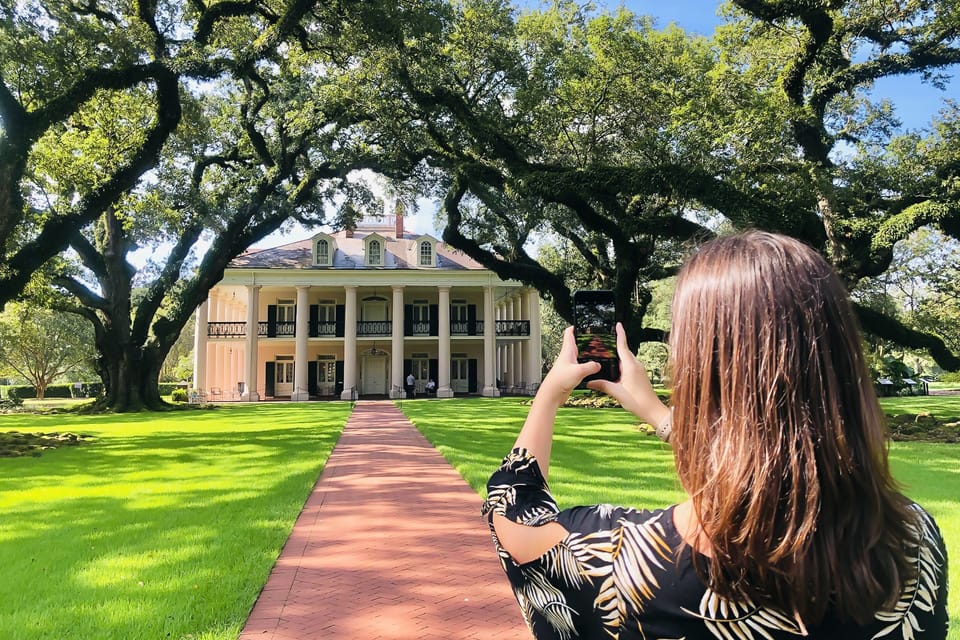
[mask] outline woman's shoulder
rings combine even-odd
[[[600,532],[614,532],[625,529],[632,531],[645,531],[647,537],[654,537],[659,547],[665,545],[672,549],[678,548],[681,539],[673,523],[673,512],[676,505],[654,509],[642,509],[606,504],[586,505],[562,510],[557,516],[557,521],[569,531],[584,534]]]

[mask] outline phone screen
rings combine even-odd
[[[574,330],[578,351],[578,362],[596,361],[602,365],[600,371],[584,379],[583,383],[596,379],[617,380],[620,376],[620,370],[616,347],[615,320],[615,305],[613,292],[608,290],[591,290],[574,292]]]

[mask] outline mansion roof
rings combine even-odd
[[[271,248],[248,251],[231,261],[227,268],[338,270],[359,269],[373,270],[396,269],[427,270],[484,270],[483,266],[463,253],[453,250],[429,236],[404,232],[397,238],[394,233],[382,233],[383,229],[357,229],[350,238],[345,231],[327,234],[321,234],[333,239],[336,246],[331,266],[316,266],[313,261],[313,244],[315,237]],[[364,258],[364,239],[376,232],[385,243],[383,266],[366,266]],[[416,262],[416,241],[425,237],[433,240],[436,252],[436,267],[420,267]]]

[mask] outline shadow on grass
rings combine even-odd
[[[671,450],[656,438],[639,432],[636,419],[621,409],[576,409],[561,409],[558,413],[550,471],[550,487],[561,507],[610,502],[640,508],[659,508],[676,501],[682,496],[674,471]],[[464,477],[474,490],[485,496],[485,482],[512,446],[529,409],[520,398],[460,399],[441,402],[405,402],[403,411]]]
[[[40,458],[0,460],[0,562],[6,576],[0,584],[0,638],[98,638],[138,639],[197,637],[235,639],[344,423],[348,411],[312,415],[281,408],[234,413],[236,428],[231,429],[231,415],[216,411],[191,414],[189,428],[167,413],[160,421],[155,414],[71,418],[69,427],[75,431],[88,427],[98,435],[97,441],[83,448],[52,451]],[[45,429],[45,416],[38,416],[29,429]]]

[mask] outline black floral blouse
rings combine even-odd
[[[948,625],[946,551],[936,523],[917,505],[922,544],[911,548],[919,568],[918,579],[907,584],[902,597],[892,610],[879,612],[871,625],[862,627],[827,617],[819,627],[806,629],[791,615],[773,608],[722,598],[704,586],[693,567],[690,546],[681,544],[681,538],[673,523],[673,507],[650,511],[602,505],[559,510],[534,457],[526,449],[514,449],[488,482],[488,496],[482,511],[489,518],[494,544],[527,624],[536,640],[599,639],[665,639],[776,640],[807,635],[816,638],[897,640],[945,638]],[[556,521],[569,532],[567,537],[536,560],[520,565],[501,547],[493,528],[491,513],[497,513],[517,523],[534,526]]]

